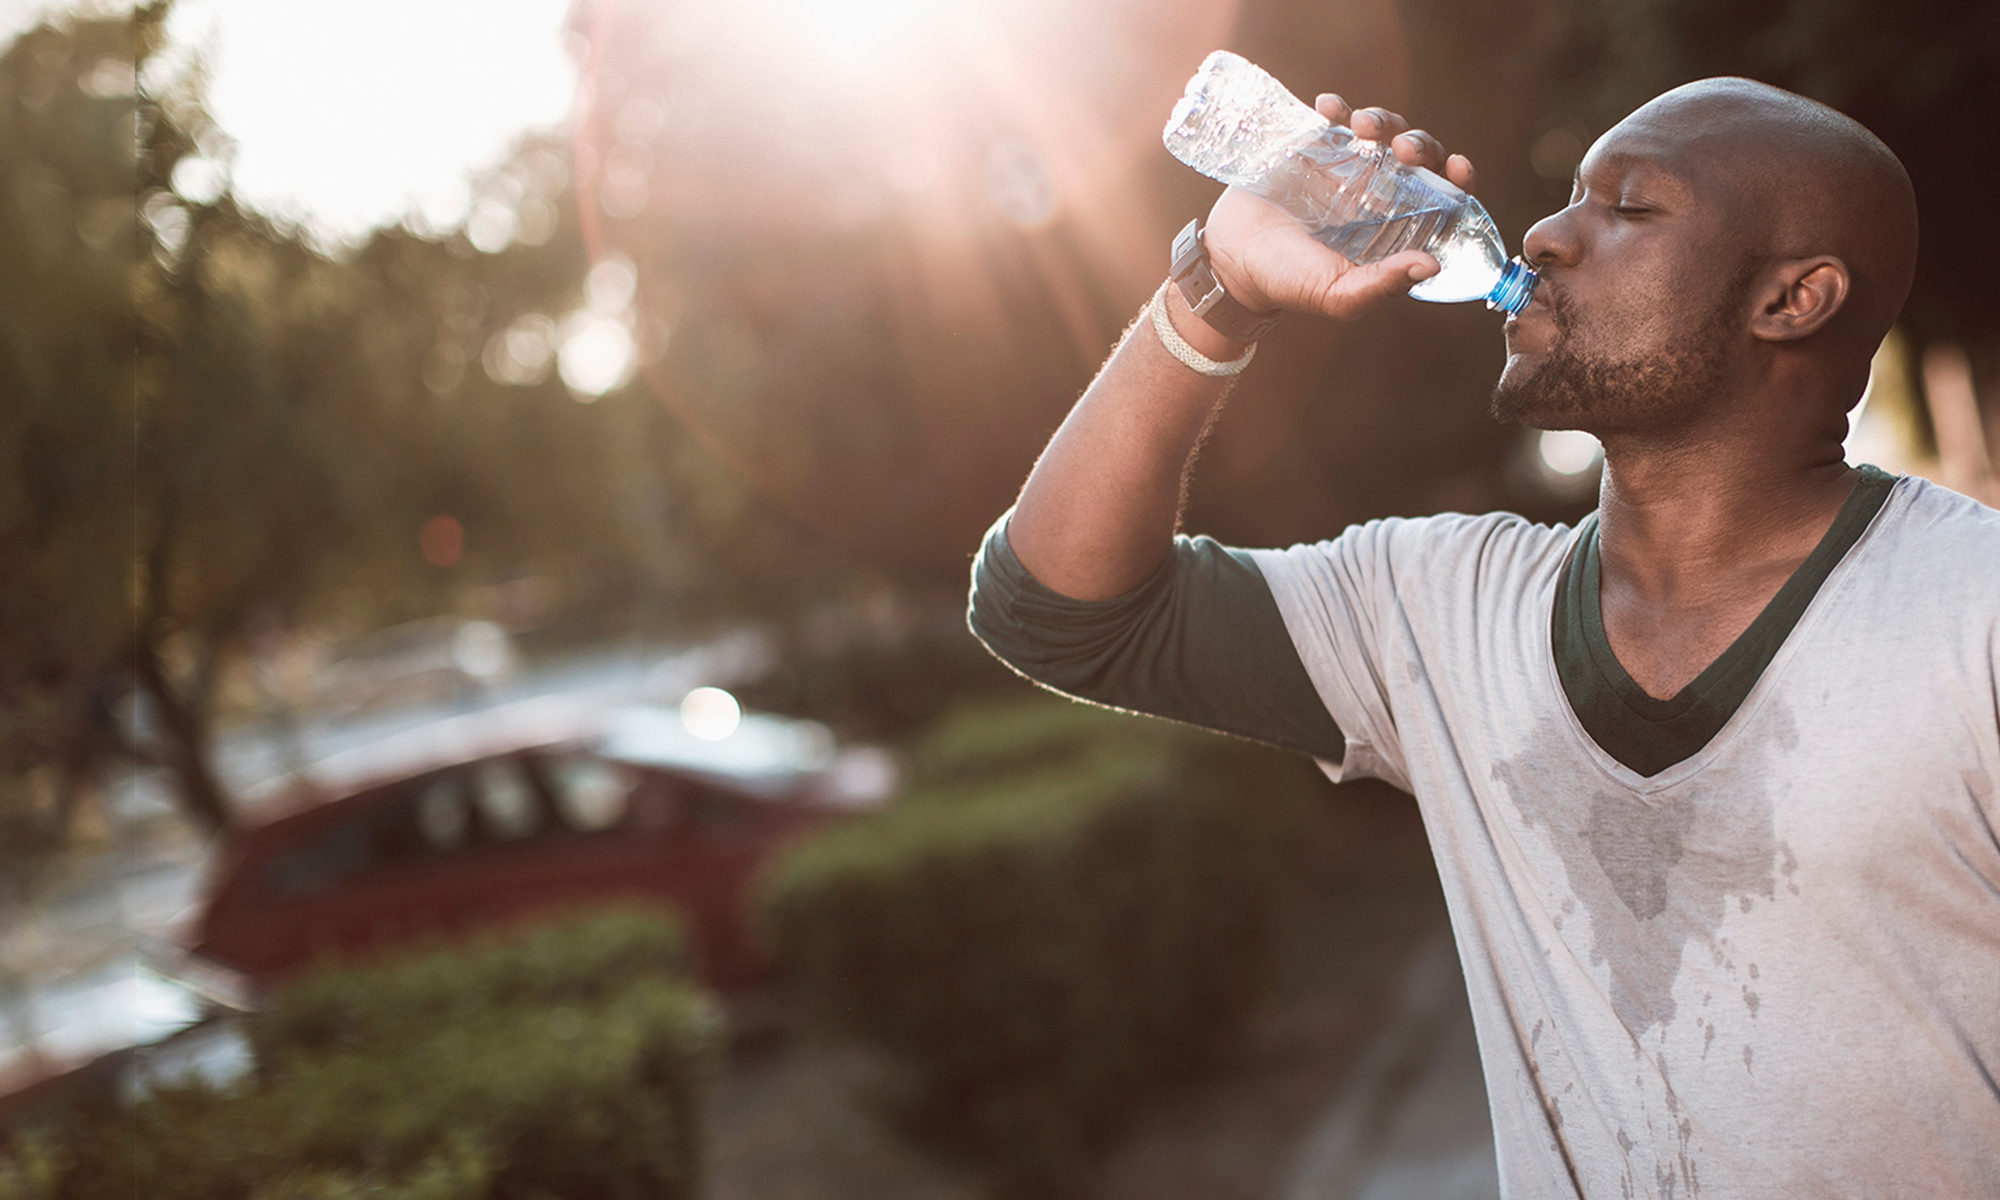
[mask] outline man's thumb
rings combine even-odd
[[[1361,311],[1394,295],[1403,294],[1416,284],[1437,274],[1440,265],[1430,255],[1420,252],[1403,252],[1378,262],[1352,268],[1343,276],[1338,293],[1330,298],[1338,310],[1329,314],[1345,319],[1358,316]]]

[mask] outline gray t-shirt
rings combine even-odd
[[[1836,563],[1743,698],[1700,749],[1647,776],[1617,760],[1586,733],[1557,673],[1550,615],[1578,533],[1505,515],[1375,521],[1318,545],[1252,553],[1317,694],[1346,740],[1333,777],[1383,777],[1417,796],[1440,869],[1467,979],[1494,1115],[1501,1175],[1508,1197],[2000,1197],[2000,514],[1943,489],[1906,478]]]

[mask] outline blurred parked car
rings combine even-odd
[[[527,702],[437,722],[342,762],[324,764],[318,786],[286,803],[260,805],[256,821],[234,833],[221,855],[190,941],[192,951],[265,983],[280,978],[329,953],[352,954],[429,940],[448,940],[545,911],[616,900],[653,899],[681,913],[689,928],[702,977],[718,987],[752,982],[765,968],[748,928],[748,889],[758,868],[789,840],[827,821],[885,804],[896,782],[891,760],[879,749],[838,747],[822,725],[716,708],[712,688],[680,707],[635,707],[599,714]]]

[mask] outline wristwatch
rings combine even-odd
[[[1203,230],[1198,219],[1191,222],[1177,234],[1173,242],[1170,277],[1194,314],[1221,333],[1239,341],[1254,342],[1280,320],[1282,312],[1260,314],[1252,311],[1226,293],[1213,271],[1203,240]]]

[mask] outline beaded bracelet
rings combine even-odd
[[[1257,347],[1253,342],[1240,358],[1230,361],[1217,361],[1204,356],[1183,338],[1173,326],[1166,307],[1166,295],[1172,281],[1164,282],[1151,300],[1150,313],[1153,327],[1162,346],[1179,361],[1192,370],[1205,376],[1220,378],[1233,377],[1243,372],[1254,358]]]

